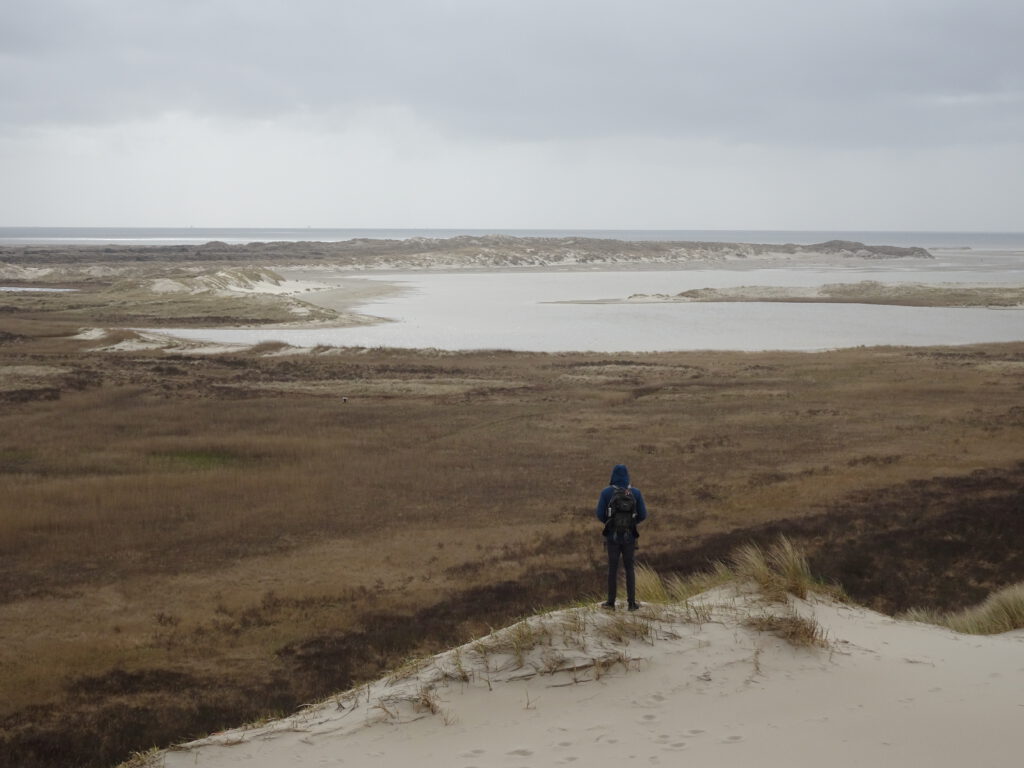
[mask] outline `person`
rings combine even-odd
[[[631,612],[641,607],[636,598],[635,562],[634,558],[637,540],[640,536],[636,525],[647,519],[647,510],[641,491],[630,484],[628,468],[623,463],[613,467],[610,483],[600,494],[595,512],[596,516],[604,525],[603,533],[608,557],[607,601],[602,606],[613,611],[616,605],[618,565],[621,558],[625,571],[628,608]],[[613,502],[619,510],[623,508],[621,500],[626,497],[633,499],[624,501],[624,507],[627,513],[631,502],[633,506],[632,520],[630,524],[615,523],[615,514],[610,508]]]

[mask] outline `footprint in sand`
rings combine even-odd
[[[512,756],[518,756],[527,757],[533,754],[533,750],[523,749],[516,749],[505,754]]]
[[[657,719],[657,716],[652,714],[646,714],[642,716],[641,720],[644,721],[648,722],[653,721]]]
[[[700,735],[706,732],[702,729],[692,729],[687,731],[687,735],[694,736]]]
[[[485,750],[481,749],[474,749],[474,750],[466,752],[460,754],[459,757],[466,758],[471,758],[480,756],[485,754]]]
[[[737,743],[743,740],[743,737],[738,735],[732,735],[734,736],[729,736],[722,740],[722,743]]]

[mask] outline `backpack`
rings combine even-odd
[[[606,531],[611,534],[632,533],[635,525],[636,505],[636,499],[629,488],[616,487],[609,501]]]

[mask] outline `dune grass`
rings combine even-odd
[[[730,556],[727,566],[735,575],[738,580],[753,582],[765,598],[776,601],[783,601],[788,594],[804,600],[812,592],[823,594],[833,599],[846,600],[841,587],[826,584],[813,576],[805,553],[785,536],[781,536],[765,551],[754,543],[741,547]]]
[[[128,760],[118,765],[117,768],[158,768],[164,764],[162,752],[159,748],[154,747],[148,750],[134,752]]]
[[[985,635],[998,634],[1024,628],[1024,581],[1002,589],[992,594],[980,604],[956,612],[941,612],[924,609],[914,609],[901,615],[903,619],[947,627],[959,633]]]
[[[803,599],[813,592],[842,602],[849,600],[840,586],[825,583],[813,575],[805,552],[787,537],[781,536],[766,550],[755,543],[747,543],[737,548],[723,561],[716,562],[710,571],[698,572],[685,577],[674,575],[664,578],[644,564],[637,565],[637,593],[639,601],[655,603],[683,602],[691,597],[725,583],[749,583],[755,586],[763,598],[776,602],[784,602],[789,595]]]
[[[750,586],[757,590],[755,599],[782,605],[781,610],[766,610],[746,616],[740,623],[747,628],[777,635],[796,648],[829,647],[826,631],[812,618],[799,614],[789,602],[790,596],[803,600],[814,594],[830,599],[846,602],[848,598],[840,587],[827,584],[813,576],[805,552],[787,537],[781,536],[765,550],[754,543],[747,543],[735,549],[726,560],[715,563],[713,570],[684,577],[674,575],[664,579],[649,566],[639,565],[637,569],[637,594],[640,601],[655,604],[682,604],[686,609],[688,618],[699,625],[712,619],[713,606],[691,599],[708,590],[728,583],[737,587]]]
[[[798,648],[805,648],[816,647],[825,648],[829,647],[826,632],[815,619],[791,613],[783,615],[767,614],[753,615],[744,619],[743,625],[760,632],[769,632],[780,637],[791,645]]]

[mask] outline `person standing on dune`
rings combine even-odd
[[[628,469],[624,464],[618,464],[613,468],[609,485],[601,492],[595,512],[596,516],[604,525],[605,544],[608,556],[608,583],[607,600],[602,607],[614,611],[616,603],[618,565],[621,558],[625,570],[628,608],[631,612],[641,607],[636,599],[635,556],[636,543],[639,536],[637,525],[647,518],[647,509],[640,490],[631,486]]]

